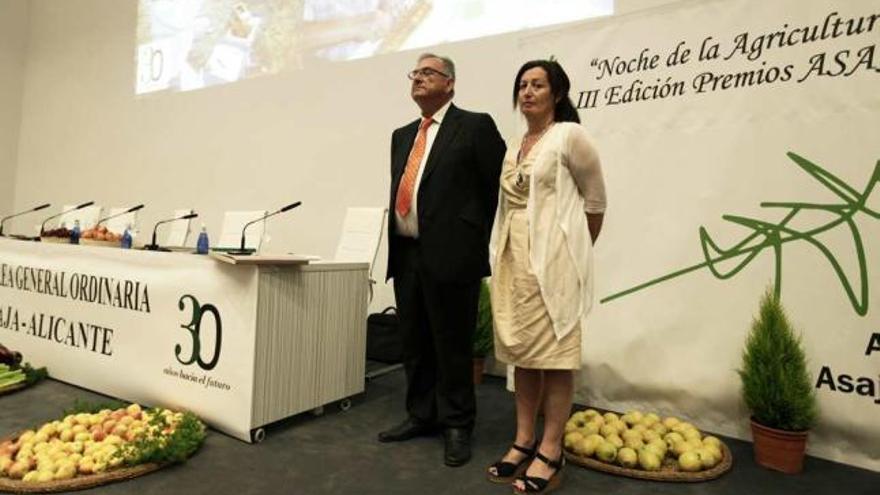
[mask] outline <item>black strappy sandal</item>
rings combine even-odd
[[[518,477],[517,480],[521,480],[526,490],[520,490],[514,486],[513,493],[518,495],[523,493],[532,494],[544,494],[549,493],[557,489],[561,486],[562,478],[562,469],[565,463],[565,459],[562,455],[557,461],[552,461],[538,451],[534,457],[550,467],[556,469],[552,476],[548,479],[523,475]]]
[[[530,449],[514,444],[510,447],[527,456],[518,463],[499,461],[488,467],[490,471],[493,467],[498,475],[493,475],[491,472],[487,472],[487,476],[490,481],[494,483],[505,484],[510,483],[518,476],[523,473],[529,461],[536,454],[537,443]]]

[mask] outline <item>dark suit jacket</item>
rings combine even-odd
[[[439,282],[472,282],[489,275],[488,244],[497,205],[500,173],[506,146],[489,114],[469,112],[450,105],[431,148],[419,186],[417,199],[420,269],[425,276]],[[418,129],[419,119],[393,132],[391,150],[391,182],[389,216],[389,254],[387,278],[392,278],[400,270],[398,238],[396,232],[394,205],[399,184]]]

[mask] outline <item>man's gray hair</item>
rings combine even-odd
[[[443,64],[444,68],[444,72],[452,79],[456,79],[455,69],[455,65],[453,61],[449,57],[437,55],[433,53],[423,53],[418,57],[418,62],[428,58],[432,58],[440,60]]]

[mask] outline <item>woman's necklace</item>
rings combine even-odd
[[[517,159],[517,166],[516,185],[521,187],[524,183],[525,179],[521,165],[522,162],[531,150],[555,123],[556,122],[552,122],[546,126],[537,134],[531,134],[527,133],[524,135],[520,150]]]

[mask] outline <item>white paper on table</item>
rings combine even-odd
[[[79,210],[71,211],[60,216],[58,220],[58,227],[64,226],[69,229],[72,229],[78,219],[81,231],[94,227],[97,222],[100,218],[102,207],[94,205]],[[78,205],[64,205],[62,211],[71,210]]]
[[[168,247],[184,247],[191,230],[191,218],[184,220],[179,220],[169,223],[168,228],[168,232],[164,242],[162,245]],[[174,211],[172,218],[179,218],[193,213],[193,209],[179,209]]]
[[[126,214],[113,218],[104,223],[108,230],[108,231],[119,234],[123,234],[130,225],[131,230],[135,230],[137,223],[137,219],[138,211]],[[120,214],[130,208],[111,208],[109,216]]]
[[[267,213],[266,209],[261,211],[234,211],[225,213],[220,237],[216,246],[220,248],[240,248],[242,231],[243,227],[249,222],[264,217]],[[245,241],[245,248],[259,250],[265,229],[265,221],[255,223],[248,228]]]
[[[306,259],[310,261],[311,262],[319,262],[323,261],[321,256],[317,255],[305,254],[290,252],[286,253],[289,255],[293,255],[301,257]]]
[[[379,245],[387,209],[379,208],[357,207],[358,208],[347,208],[342,231],[334,259],[337,261],[368,262],[372,268]]]

